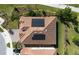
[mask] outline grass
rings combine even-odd
[[[79,54],[79,46],[75,45],[73,41],[73,40],[78,39],[79,41],[79,33],[77,33],[74,29],[74,25],[72,23],[70,28],[66,28],[68,29],[67,35],[68,33],[67,37],[68,35],[68,39],[70,43],[70,45],[67,45],[66,50],[67,54],[70,55],[74,55]],[[78,18],[77,20],[79,20]],[[79,15],[78,16],[79,18]]]
[[[18,29],[18,20],[13,20],[15,21],[10,21],[7,26],[7,30],[8,29],[10,28],[11,29]]]
[[[50,7],[42,5],[38,5],[37,3],[37,5],[31,4],[25,5],[18,4],[20,5],[18,5],[14,4],[16,5],[8,4],[10,5],[4,4],[5,5],[0,4],[0,10],[5,12],[5,14],[6,12],[10,21],[8,24],[9,25],[6,25],[7,28],[11,28],[16,29],[18,28],[18,21],[17,20],[13,21],[11,21],[10,17],[11,17],[13,9],[16,7],[23,7],[27,8],[38,9],[47,11],[52,13],[55,12],[56,12],[60,9],[56,8]],[[62,55],[63,55],[65,51],[64,40],[65,42],[65,36],[64,38],[65,33],[64,28],[65,30],[64,26],[65,25],[60,22],[58,22],[58,53]],[[69,46],[68,44],[66,50],[68,54],[74,54],[79,52],[79,47],[77,46],[72,42],[74,37],[75,37],[79,38],[79,34],[75,32],[73,28],[69,29],[68,34],[68,38],[71,43]],[[70,4],[71,5],[77,7],[79,7],[79,5],[74,4],[76,5]],[[78,14],[78,22],[79,20],[79,12]],[[73,25],[71,26],[73,27]]]
[[[73,41],[74,40],[76,40],[73,38],[77,37],[75,38],[79,40],[79,33],[77,33],[74,29],[74,25],[73,24],[69,25],[72,27],[66,29],[68,29],[67,35],[68,37],[68,41],[70,42],[70,46],[68,43],[66,47],[63,45],[65,45],[64,40],[65,42],[64,34],[65,36],[64,28],[65,30],[64,25],[65,27],[64,23],[63,26],[59,21],[58,28],[58,36],[59,34],[58,39],[58,51],[59,55],[61,55],[65,54],[66,51],[67,55],[74,55],[79,54],[79,46],[75,45]],[[79,13],[77,13],[78,17],[77,15],[77,20],[79,23]]]
[[[11,12],[13,11],[13,5],[4,4],[0,4],[0,11],[5,11],[3,12],[7,13],[8,16],[11,16]]]
[[[64,53],[64,46],[65,48],[64,44],[65,40],[64,42],[65,39],[64,34],[65,33],[64,28],[64,24],[60,22],[58,22],[58,54],[63,55]]]
[[[2,11],[7,14],[7,19],[4,17],[5,20],[11,20],[10,17],[11,19],[12,12],[14,8],[13,5],[4,4],[0,4],[0,11]],[[17,24],[15,27],[11,26],[15,24],[16,23],[11,21],[9,22],[10,24],[3,26],[7,28],[11,28],[10,27],[15,29],[16,27],[17,29]],[[18,22],[17,21],[17,23],[18,23]],[[3,23],[3,25],[4,25],[4,24]],[[8,26],[9,27],[7,27],[7,26]]]
[[[67,55],[70,55],[79,54],[79,47],[73,43],[73,40],[76,40],[74,38],[78,39],[79,41],[79,33],[75,32],[74,27],[74,25],[73,25],[69,28],[67,28],[68,30],[67,34],[68,38],[69,43],[70,41],[70,46],[68,43],[66,47],[65,46],[65,42],[64,44],[65,40],[65,30],[64,32],[65,28],[64,26],[66,26],[60,22],[58,22],[58,51],[59,55],[61,55],[65,54],[66,51]]]
[[[45,11],[53,13],[54,12],[58,11],[59,9],[46,6],[37,4],[0,4],[0,11],[2,11],[6,13],[7,14],[7,18],[9,18],[6,20],[11,20],[8,22],[10,23],[5,26],[7,28],[18,29],[18,24],[17,26],[18,22],[19,21],[13,21],[12,23],[11,18],[11,16],[13,11],[15,7],[22,7],[34,9],[45,10]]]
[[[66,51],[68,55],[75,55],[79,54],[79,47],[75,45],[72,41],[71,39],[70,44],[71,45],[67,45],[66,49],[68,49]]]
[[[76,49],[77,51],[76,46],[75,47],[73,43],[72,45],[67,45],[66,49],[68,49],[66,51],[68,55],[75,55]]]
[[[21,48],[21,43],[17,42],[12,42],[13,48]],[[10,43],[7,43],[7,47],[11,48],[10,47]]]

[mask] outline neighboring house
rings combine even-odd
[[[23,47],[30,47],[28,46],[33,47],[52,47],[56,45],[56,17],[55,16],[43,17],[26,17],[22,16],[19,21],[19,28],[20,42],[21,42]]]

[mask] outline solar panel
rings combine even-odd
[[[45,34],[34,34],[32,38],[34,40],[45,40]]]
[[[44,19],[32,19],[32,27],[44,27]]]

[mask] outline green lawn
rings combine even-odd
[[[73,30],[73,24],[72,26],[69,30],[68,28],[68,39],[70,43],[70,45],[66,45],[68,46],[66,48],[64,43],[65,41],[65,30],[64,32],[65,28],[64,27],[65,25],[60,22],[58,22],[58,53],[62,55],[64,54],[65,50],[66,50],[68,54],[75,54],[79,52],[79,47],[77,46],[72,42],[74,37],[79,38],[79,34],[75,32],[74,28]],[[23,7],[27,8],[38,9],[47,11],[53,13],[58,11],[59,9],[58,8],[54,8],[42,5],[37,5],[39,4],[35,5],[33,4],[29,5],[31,4],[27,5],[15,5],[17,4],[13,5],[11,4],[9,5],[5,4],[5,5],[0,4],[0,11],[3,11],[8,14],[7,15],[9,22],[7,26],[6,24],[6,28],[8,28],[17,29],[18,27],[18,21],[17,20],[13,21],[11,21],[11,17],[13,9],[16,7]],[[79,7],[79,5],[71,5],[74,6]],[[78,14],[78,22],[79,20],[79,12]]]
[[[70,55],[79,54],[79,47],[78,46],[74,44],[73,40],[77,39],[78,41],[79,39],[79,33],[77,33],[74,29],[74,25],[72,23],[70,28],[66,28],[68,29],[67,35],[68,33],[68,39],[70,43],[70,45],[67,45],[66,50],[67,54]],[[79,16],[78,14],[78,19],[76,20],[79,20]]]
[[[79,54],[79,47],[77,46],[71,41],[71,45],[67,45],[66,49],[68,49],[66,51],[68,55],[75,55]]]
[[[70,41],[70,46],[68,43],[66,47],[65,46],[65,42],[64,44],[65,40],[65,30],[64,32],[65,28],[64,26],[66,25],[62,24],[64,23],[58,22],[58,51],[59,55],[61,55],[65,54],[66,51],[67,55],[70,55],[79,54],[79,47],[73,43],[73,40],[76,40],[73,38],[79,39],[79,33],[76,33],[74,29],[74,26],[72,24],[71,28],[67,28],[68,30],[67,34],[68,38],[69,43]]]
[[[8,21],[9,21],[10,24],[5,25],[3,24],[5,28],[10,28],[10,27],[14,29],[18,28],[17,27],[16,22],[17,22],[18,25],[18,22],[16,21],[12,22],[11,20],[10,22],[11,18],[10,20],[12,13],[12,12],[14,8],[14,6],[12,5],[4,4],[0,4],[0,11],[1,11],[7,14],[6,18],[4,15],[4,19]],[[14,26],[15,24],[16,26]]]
[[[66,51],[68,55],[73,55],[79,53],[79,52],[76,51],[79,51],[79,47],[73,43],[73,41],[75,37],[79,39],[79,34],[75,32],[74,28],[73,27],[69,29],[68,30],[68,39],[70,43],[70,45],[67,45],[66,49],[68,49]]]
[[[15,21],[10,21],[7,26],[8,28],[7,29],[9,29],[9,28],[12,29],[17,29],[18,27],[18,20],[13,20]]]
[[[65,31],[64,24],[60,22],[58,22],[58,54],[63,55],[64,53],[64,46],[65,48],[64,44],[65,40],[65,36],[64,33],[65,33],[64,29]]]
[[[5,11],[3,12],[7,13],[8,16],[11,16],[11,12],[13,11],[13,5],[4,4],[0,4],[0,11]]]
[[[53,13],[54,12],[58,11],[60,9],[54,8],[47,6],[36,4],[0,4],[0,11],[2,11],[8,15],[6,17],[8,18],[5,20],[9,20],[9,24],[5,25],[4,27],[8,28],[17,29],[18,27],[17,23],[18,25],[18,21],[11,21],[11,16],[13,11],[15,7],[21,7],[34,9],[45,10],[45,11]],[[4,18],[5,18],[5,17],[4,16]]]
[[[58,36],[59,34],[58,39],[58,53],[61,55],[65,54],[70,55],[74,55],[79,54],[79,45],[78,47],[75,43],[74,45],[73,39],[74,41],[76,39],[79,40],[79,33],[77,33],[74,29],[74,25],[72,24],[71,23],[70,28],[67,28],[68,32],[67,33],[68,38],[67,36],[69,43],[70,41],[70,46],[67,42],[67,46],[66,47],[64,42],[65,40],[64,36],[65,38],[64,34],[65,35],[64,29],[66,28],[64,27],[65,25],[60,22],[59,21],[58,28]],[[77,15],[77,21],[79,21],[79,13],[77,13],[78,17]],[[75,39],[74,39],[74,38],[75,38]]]
[[[55,12],[59,10],[58,8],[51,7],[43,5],[37,4],[21,4],[23,5],[19,4],[0,4],[0,10],[1,10],[8,14],[8,16],[11,16],[11,14],[14,8],[17,7],[24,7],[34,9],[38,9],[41,10],[39,9],[51,12]]]

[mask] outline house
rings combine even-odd
[[[45,17],[26,17],[22,16],[19,21],[19,31],[20,41],[21,43],[24,48],[31,47],[52,47],[56,45],[56,17],[55,16],[51,16],[47,17],[49,16]],[[25,51],[25,50],[26,49],[22,50]]]

